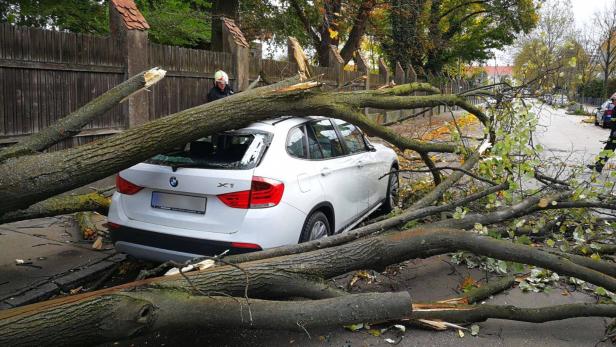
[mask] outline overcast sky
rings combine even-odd
[[[572,8],[573,13],[575,17],[576,25],[579,26],[587,24],[589,19],[592,19],[593,13],[606,7],[607,4],[615,0],[571,0]]]
[[[592,19],[594,13],[605,8],[611,2],[616,0],[570,0],[575,21],[577,27],[581,27],[589,24]],[[497,63],[499,65],[503,65],[512,64],[511,50],[507,48],[502,51],[498,50],[495,51]],[[493,59],[488,62],[489,66],[495,63]]]

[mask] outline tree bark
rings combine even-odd
[[[128,338],[145,332],[168,328],[183,329],[198,328],[203,329],[224,328],[275,329],[303,331],[314,327],[338,325],[405,317],[411,315],[411,299],[407,292],[358,294],[323,300],[286,302],[211,296],[197,296],[175,290],[151,290],[146,292],[124,292],[93,297],[77,303],[69,303],[71,297],[66,298],[67,304],[42,308],[34,314],[24,315],[19,312],[0,312],[0,344],[7,346],[47,345],[52,346],[75,345],[88,345]]]
[[[32,205],[26,209],[9,212],[0,216],[0,224],[13,222],[23,220],[48,217],[85,211],[93,211],[105,215],[107,214],[110,203],[110,199],[107,194],[96,192],[80,195],[65,195],[50,198]]]

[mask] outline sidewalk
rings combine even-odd
[[[70,292],[71,289],[77,288],[86,282],[101,276],[116,264],[124,260],[125,256],[115,253],[111,244],[104,244],[103,250],[92,250],[91,241],[82,240],[79,228],[71,215],[61,216],[24,221],[0,225],[0,244],[2,248],[0,255],[0,310],[32,303],[58,294]],[[19,260],[23,260],[25,264],[17,264]]]

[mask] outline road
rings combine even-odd
[[[554,157],[569,165],[583,165],[593,163],[596,155],[603,149],[604,144],[599,141],[605,141],[609,134],[609,130],[596,126],[592,123],[586,123],[582,121],[587,117],[566,114],[564,109],[555,109],[546,105],[535,105],[532,111],[538,114],[539,118],[539,125],[533,139],[544,147],[545,151],[543,155],[546,159]]]

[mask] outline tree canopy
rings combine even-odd
[[[73,32],[105,35],[109,30],[108,0],[0,0],[0,21],[22,26],[57,29]],[[210,42],[210,16],[211,0],[135,0],[136,4],[150,25],[149,35],[152,41],[163,44],[191,47],[203,47]]]
[[[390,0],[389,33],[383,40],[384,52],[392,63],[396,61],[421,67],[425,70],[438,73],[448,64],[454,63],[458,60],[465,62],[489,59],[492,49],[501,48],[512,43],[518,34],[531,32],[539,19],[533,0],[484,0],[480,1],[458,0]]]

